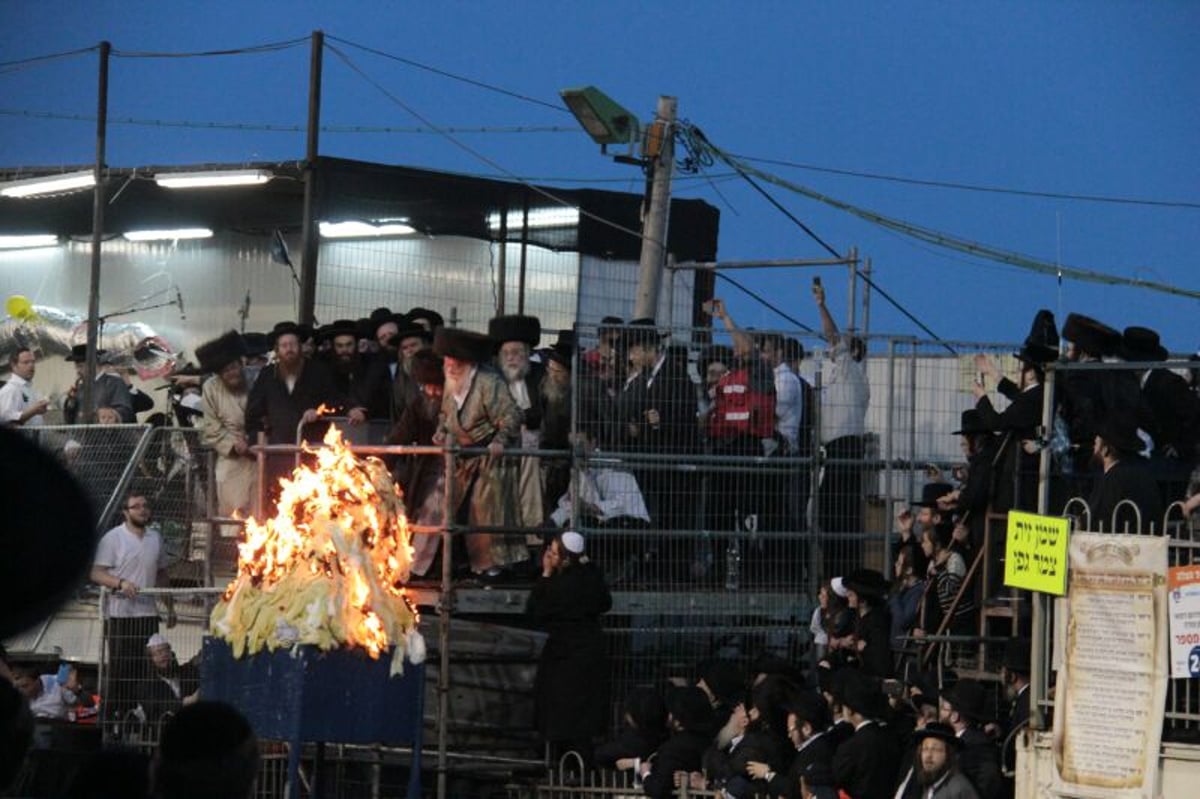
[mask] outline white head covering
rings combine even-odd
[[[849,590],[845,586],[843,577],[839,576],[831,579],[831,587],[835,594],[843,598],[848,597]]]
[[[585,547],[585,542],[583,536],[579,533],[575,531],[567,531],[561,534],[560,538],[562,545],[566,551],[576,555],[583,554]]]
[[[153,648],[159,646],[170,646],[169,641],[160,633],[155,633],[149,637],[145,648]]]

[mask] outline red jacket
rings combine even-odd
[[[769,438],[774,435],[775,421],[775,401],[772,395],[755,387],[750,379],[749,369],[744,365],[726,373],[717,384],[712,412],[709,423],[709,436],[715,440],[725,440],[742,437]]]

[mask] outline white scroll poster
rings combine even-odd
[[[1159,752],[1168,678],[1167,596],[1166,592],[1167,540],[1161,537],[1086,533],[1076,532],[1070,542],[1065,645],[1056,687],[1053,728],[1056,763],[1053,790],[1061,795],[1102,799],[1154,799],[1158,782]]]

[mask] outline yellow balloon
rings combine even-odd
[[[33,306],[29,299],[22,295],[11,295],[6,302],[6,310],[9,316],[21,320],[26,320],[32,317],[34,314]]]

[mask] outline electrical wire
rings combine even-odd
[[[559,104],[548,102],[537,98],[435,67],[407,58],[363,45],[335,36],[328,36],[326,41],[335,41],[362,51],[388,59],[447,78],[533,104],[564,113],[570,113],[568,109]]]
[[[802,322],[783,311],[756,292],[752,290],[730,277],[718,271],[714,271],[715,276],[725,281],[754,299],[782,318],[790,323],[795,325],[807,332],[814,333],[813,329]]]
[[[642,233],[579,207],[543,188],[520,178],[514,173],[487,156],[464,143],[451,134],[446,133],[438,126],[392,93],[362,70],[345,53],[328,43],[325,47],[332,52],[352,71],[399,107],[425,125],[442,133],[443,137],[460,149],[528,189],[561,206],[575,209],[583,216],[618,231],[623,232],[640,240],[647,239]],[[665,243],[655,242],[665,250]]]
[[[1071,278],[1085,282],[1142,288],[1171,295],[1200,299],[1200,291],[1188,289],[1164,283],[1122,277],[1101,272],[1052,263],[1020,253],[978,243],[949,234],[894,218],[845,202],[742,163],[732,156],[709,143],[717,157],[732,167],[760,178],[765,181],[826,204],[877,225],[934,245],[978,257],[1019,267],[1027,271]]]
[[[1200,209],[1200,202],[1156,200],[1070,193],[1039,191],[895,176],[886,174],[831,168],[783,160],[749,156],[731,153],[733,157],[746,162],[776,165],[822,173],[903,184],[977,192],[1076,201],[1170,208]]]
[[[304,36],[284,41],[239,48],[203,51],[181,52],[121,50],[114,48],[112,52],[112,56],[126,58],[184,58],[217,57],[236,55],[249,55],[281,51],[292,48],[311,41],[311,36]]]
[[[98,50],[98,46],[94,46],[56,53],[30,57],[29,58],[0,62],[0,74],[18,71],[24,67],[93,52]]]

